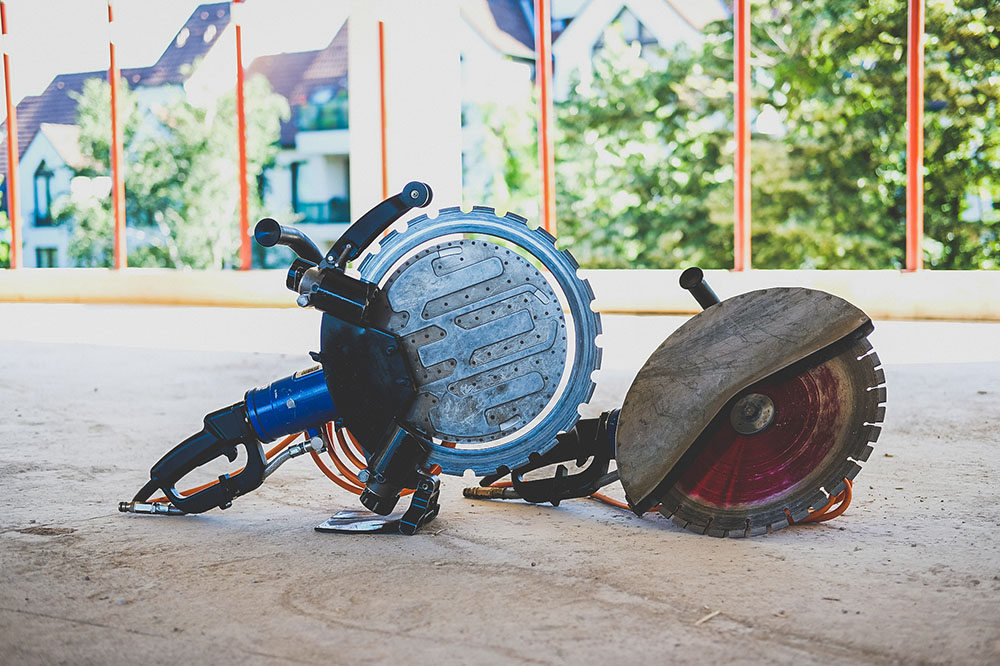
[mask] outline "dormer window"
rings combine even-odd
[[[47,168],[44,161],[39,164],[34,174],[33,183],[35,222],[35,226],[52,226],[51,205],[51,181],[53,174],[51,170]]]

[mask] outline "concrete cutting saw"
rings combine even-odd
[[[431,203],[431,187],[415,181],[356,220],[325,255],[300,231],[267,218],[258,223],[254,237],[262,246],[286,245],[297,254],[285,280],[300,305],[322,311],[320,350],[310,354],[318,365],[246,393],[243,400],[205,416],[203,428],[162,457],[135,498],[118,506],[124,512],[179,515],[229,507],[234,499],[255,489],[287,459],[308,453],[334,482],[359,494],[366,511],[342,512],[317,528],[336,532],[395,531],[412,534],[438,514],[441,474],[462,476],[469,469],[483,480],[465,496],[515,498],[558,505],[562,500],[591,495],[620,479],[630,508],[640,514],[654,508],[689,529],[717,536],[750,535],[805,520],[848,486],[870,453],[884,414],[884,377],[867,339],[873,324],[860,310],[831,294],[805,289],[765,289],[719,302],[698,269],[686,270],[681,281],[705,309],[668,337],[639,371],[621,408],[581,420],[580,408],[594,393],[593,373],[600,367],[600,317],[591,308],[594,295],[570,253],[556,249],[555,238],[510,212],[502,216],[490,208],[448,208],[408,220],[405,230],[391,229],[404,214]],[[243,453],[244,467],[190,490],[178,490],[196,471],[223,458],[233,462]],[[354,473],[335,452],[336,443],[358,470]],[[401,496],[412,496],[407,510],[394,513]],[[337,469],[332,472],[319,458],[325,450]],[[264,443],[286,438],[265,454]]]

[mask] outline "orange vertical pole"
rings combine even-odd
[[[0,0],[0,29],[4,39],[3,57],[4,79],[6,101],[7,167],[7,205],[11,231],[10,242],[10,268],[15,269],[22,267],[21,226],[19,187],[19,151],[17,135],[16,107],[12,99],[10,62],[6,44],[8,30],[6,18],[6,3]]]
[[[378,21],[378,28],[379,87],[380,117],[381,167],[382,199],[387,199],[389,195],[388,180],[387,147],[387,113],[386,90],[386,69],[385,48],[384,21]]]
[[[236,62],[236,101],[237,123],[238,165],[240,215],[239,220],[240,247],[239,252],[240,270],[250,270],[252,263],[251,249],[249,231],[249,211],[247,173],[246,134],[244,79],[244,70],[242,56],[242,29],[241,12],[237,10],[235,18]],[[235,0],[232,7],[242,2],[242,0]]]
[[[907,141],[907,165],[906,244],[906,271],[917,271],[923,269],[923,162],[924,140],[923,134],[924,94],[924,52],[923,39],[925,16],[925,0],[909,0],[908,32]]]
[[[108,74],[110,87],[111,107],[111,150],[112,192],[114,219],[114,269],[121,269],[127,267],[126,224],[124,193],[122,132],[118,116],[118,88],[120,80],[120,73],[116,63],[115,50],[115,38],[113,18],[112,1],[108,0],[107,5],[108,11],[110,64]]]
[[[540,169],[542,180],[542,225],[551,235],[556,235],[555,184],[554,171],[554,144],[551,130],[552,126],[553,106],[551,91],[553,75],[551,49],[551,12],[549,0],[535,0],[534,7],[536,66],[536,82],[539,93],[538,145]]]
[[[751,207],[750,184],[750,123],[749,119],[750,87],[749,49],[750,39],[750,0],[735,0],[734,15],[735,26],[734,39],[735,60],[734,71],[736,89],[734,122],[736,143],[734,173],[734,271],[750,270],[751,266]]]

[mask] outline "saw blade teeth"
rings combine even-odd
[[[554,246],[556,242],[556,238],[542,226],[540,226],[535,229],[536,234],[540,236],[549,242]]]
[[[504,217],[519,223],[527,225],[527,219],[517,214],[510,211],[507,211]]]
[[[487,206],[478,205],[474,205],[471,211],[486,213],[492,215],[496,214],[495,208]]]
[[[570,250],[566,249],[561,251],[561,252],[575,269],[579,269],[579,264]]]
[[[874,371],[875,378],[874,376],[875,386],[885,384],[885,376],[883,368],[876,368]]]
[[[712,526],[704,532],[706,535],[718,538],[726,538],[729,534],[729,530],[716,527],[717,526]]]
[[[877,386],[879,387],[870,388],[868,391],[877,404],[880,404],[886,402],[886,390],[885,386]]]
[[[459,213],[463,212],[460,206],[452,206],[439,209],[437,217],[441,217],[442,215],[446,215],[454,213]]]
[[[872,424],[876,423],[880,423],[884,422],[885,418],[886,409],[884,405],[879,405],[876,409],[875,413],[872,417],[868,419],[868,423]]]
[[[867,337],[865,337],[860,339],[855,343],[855,347],[858,351],[857,359],[859,360],[864,356],[870,353],[874,349],[870,341]]]
[[[671,519],[674,524],[677,525],[683,529],[687,529],[687,528],[691,523],[687,520],[675,514]]]
[[[392,229],[381,239],[380,244],[384,243],[388,244],[394,242],[396,238],[401,233],[394,229]]]

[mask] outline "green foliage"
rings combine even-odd
[[[215,103],[206,107],[191,105],[179,92],[146,111],[139,110],[137,94],[122,86],[119,97],[123,119],[126,219],[138,242],[129,244],[129,265],[136,266],[223,268],[237,265],[239,194],[234,92],[223,96]],[[78,124],[81,129],[81,149],[90,164],[77,172],[73,193],[55,204],[58,218],[75,220],[69,252],[81,266],[111,266],[113,216],[109,196],[110,117],[108,84],[97,79],[88,81],[78,101]],[[257,77],[246,82],[247,155],[251,218],[263,212],[255,179],[276,154],[280,119],[289,115],[285,100],[271,92],[265,79]]]
[[[477,107],[468,107],[462,111],[467,124],[476,124],[480,129],[480,143],[467,151],[464,169],[466,180],[463,191],[467,201],[475,204],[486,202],[498,209],[506,209],[531,219],[537,219],[539,214],[540,179],[537,152],[537,130],[533,110],[536,101],[527,99],[522,102],[505,105],[490,103]]]
[[[752,106],[780,121],[779,134],[754,133],[752,151],[753,251],[755,268],[889,268],[902,266],[905,232],[906,0],[775,0],[754,5],[752,44]],[[560,107],[557,176],[560,235],[586,266],[665,268],[697,263],[714,268],[732,265],[732,24],[721,22],[707,28],[703,44],[693,50],[682,47],[643,58],[637,49],[609,33],[589,84],[579,84]],[[996,268],[1000,262],[1000,216],[995,209],[969,211],[970,193],[990,202],[1000,200],[1000,137],[997,105],[1000,98],[1000,34],[997,27],[998,0],[929,0],[927,8],[925,163],[925,260],[937,268]]]
[[[10,243],[0,237],[0,268],[8,268],[10,264]],[[0,233],[9,228],[9,220],[6,213],[0,210]],[[3,182],[3,178],[0,178],[0,185]]]
[[[731,133],[725,115],[730,104],[728,85],[719,72],[706,70],[690,51],[680,47],[669,54],[659,69],[642,56],[638,44],[626,45],[616,31],[608,31],[590,83],[578,85],[559,109],[559,136],[556,142],[557,174],[557,205],[560,237],[585,266],[603,268],[661,268],[693,263],[709,266],[724,266],[732,255],[731,208]]]

